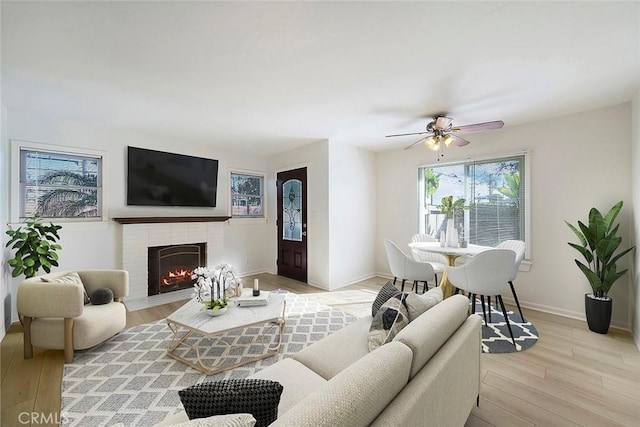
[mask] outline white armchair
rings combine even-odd
[[[63,349],[66,363],[73,362],[74,350],[90,348],[106,340],[121,331],[126,325],[126,309],[121,299],[129,293],[128,272],[123,270],[87,270],[77,271],[82,283],[51,283],[44,280],[55,280],[71,272],[58,272],[26,279],[20,283],[17,293],[17,310],[23,321],[24,335],[24,356],[26,360],[33,356],[33,346],[52,349]],[[103,305],[84,304],[83,285],[88,295],[100,288],[108,288],[113,292],[114,301]]]

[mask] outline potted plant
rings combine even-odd
[[[604,216],[595,208],[590,209],[588,225],[578,221],[578,228],[566,221],[565,222],[580,240],[580,244],[567,243],[577,251],[586,259],[586,264],[576,259],[575,261],[577,265],[587,278],[592,289],[592,293],[585,294],[585,311],[589,329],[598,333],[606,334],[610,324],[612,308],[612,300],[608,293],[614,283],[629,270],[617,271],[617,261],[634,248],[634,246],[616,253],[622,241],[621,237],[617,236],[619,224],[614,226],[614,222],[624,203],[620,201],[611,208],[608,213]]]
[[[445,214],[447,219],[446,224],[446,238],[447,246],[457,246],[458,242],[457,230],[455,228],[455,216],[465,208],[464,204],[466,199],[462,198],[454,201],[453,197],[451,194],[450,196],[446,196],[441,199],[441,205],[438,207],[443,214]]]
[[[231,300],[230,300],[228,291],[238,284],[232,267],[228,264],[220,264],[213,271],[205,267],[199,267],[195,269],[191,278],[197,282],[194,285],[195,290],[194,295],[198,302],[203,304],[201,310],[206,310],[209,315],[218,316],[225,313]]]
[[[61,249],[61,245],[54,243],[60,239],[58,232],[62,227],[51,223],[47,225],[42,224],[38,214],[34,214],[26,219],[25,224],[20,226],[15,230],[10,227],[5,233],[11,237],[6,246],[16,250],[13,258],[9,259],[8,263],[12,268],[12,277],[17,277],[23,275],[27,278],[34,277],[42,267],[48,274],[53,266],[58,266],[58,256],[56,251]]]

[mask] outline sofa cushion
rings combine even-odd
[[[198,384],[179,391],[179,396],[189,419],[203,418],[215,415],[242,413],[250,413],[256,420],[256,427],[268,426],[277,418],[278,410],[278,405],[283,388],[278,382],[259,379],[229,379]]]
[[[367,354],[310,394],[291,409],[278,417],[272,426],[321,427],[347,426],[352,427],[368,426],[385,408],[407,384],[412,355],[410,349],[398,342],[393,342]]]
[[[248,378],[257,379],[265,379],[279,382],[283,386],[283,390],[278,407],[278,414],[284,413],[327,381],[322,377],[298,361],[290,358],[286,358],[255,373]]]
[[[411,379],[422,368],[467,318],[469,303],[468,298],[462,295],[454,295],[437,304],[406,326],[395,336],[394,341],[401,342],[409,347],[413,353],[413,359],[411,367]]]
[[[390,280],[380,289],[372,305],[372,317],[376,317],[375,316],[382,305],[390,299],[400,293],[400,292]]]
[[[256,419],[250,414],[241,413],[237,414],[217,415],[211,417],[201,418],[191,420],[177,424],[173,424],[169,427],[253,427],[256,423]]]
[[[438,287],[435,287],[423,294],[409,293],[405,299],[405,304],[407,308],[409,319],[409,321],[413,321],[422,314],[443,300],[442,288]]]
[[[403,302],[407,295],[401,293],[391,298],[381,306],[372,320],[368,336],[368,345],[370,352],[381,346],[391,341],[405,326],[409,324],[409,317],[407,308]]]
[[[73,283],[82,285],[83,292],[84,304],[89,304],[90,300],[83,283],[78,273],[76,272],[69,272],[69,273],[56,277],[44,276],[40,279],[44,282],[53,283]]]
[[[369,316],[366,316],[353,323],[327,336],[321,340],[305,348],[294,355],[293,358],[309,368],[325,379],[330,379],[347,367],[368,353],[369,353],[368,342],[368,332],[373,318]]]

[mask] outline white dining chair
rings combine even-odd
[[[487,324],[487,319],[484,301],[484,297],[495,297],[496,305],[500,304],[514,346],[516,346],[511,326],[501,294],[506,290],[508,281],[511,276],[516,255],[514,251],[507,249],[492,249],[480,253],[470,259],[463,265],[456,267],[448,267],[447,272],[448,280],[457,288],[468,293],[472,306],[472,312],[475,313],[475,297],[480,296],[485,324]],[[489,313],[491,308],[489,303]]]
[[[438,282],[438,275],[443,273],[445,271],[447,264],[447,260],[445,256],[435,253],[412,248],[412,255],[415,260],[422,263],[429,263],[433,268],[435,275],[435,281]],[[412,238],[412,243],[421,242],[436,242],[435,238],[428,234],[415,234]]]
[[[513,283],[513,280],[517,277],[520,265],[525,255],[525,242],[518,240],[506,240],[499,244],[496,248],[499,249],[509,249],[515,252],[516,256],[513,268],[512,273],[508,282],[509,284],[522,321],[525,322],[525,321],[519,302]]]
[[[384,243],[391,272],[394,276],[394,286],[398,278],[402,280],[401,290],[404,291],[404,286],[406,281],[410,281],[418,292],[418,283],[423,282],[423,293],[428,289],[428,282],[435,282],[435,273],[433,267],[428,263],[422,263],[415,260],[407,255],[394,243],[388,239],[384,239]]]

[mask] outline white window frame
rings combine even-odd
[[[106,152],[99,150],[48,144],[27,141],[11,140],[11,166],[10,179],[11,185],[10,196],[10,217],[12,223],[19,223],[24,219],[21,215],[21,205],[22,195],[20,190],[21,168],[21,150],[37,151],[70,155],[99,158],[101,161],[101,191],[98,192],[98,207],[101,215],[95,217],[84,217],[70,218],[66,217],[54,218],[49,218],[53,221],[58,222],[99,222],[108,220],[108,213],[104,203],[107,185],[107,181],[104,177],[107,163],[108,164]],[[45,222],[50,220],[46,217]]]
[[[267,215],[267,202],[266,187],[267,177],[265,172],[233,168],[228,170],[228,211],[229,215],[233,221],[239,220],[246,221],[257,221],[262,222],[266,221]],[[261,178],[262,182],[261,194],[262,200],[262,215],[233,215],[233,209],[232,200],[233,196],[231,187],[232,179],[232,175],[243,175]]]
[[[531,169],[530,164],[530,151],[521,151],[521,152],[463,160],[452,161],[448,163],[426,164],[418,166],[418,194],[417,192],[418,204],[417,229],[420,233],[424,216],[426,214],[424,204],[420,202],[425,190],[424,185],[424,180],[420,175],[420,170],[424,168],[471,163],[475,161],[479,162],[498,161],[518,156],[524,156],[524,176],[521,175],[521,180],[524,180],[524,199],[525,203],[524,222],[525,262],[523,266],[527,271],[530,266],[531,256],[531,216],[530,173]]]

